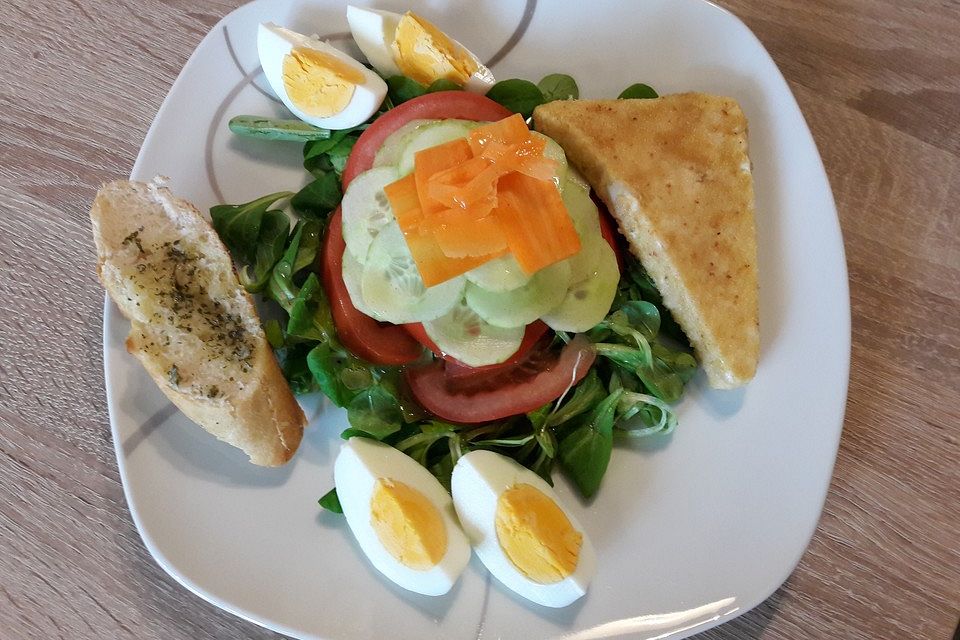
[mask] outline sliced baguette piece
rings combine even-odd
[[[109,295],[132,324],[125,346],[140,361],[163,392],[185,415],[216,437],[243,450],[255,465],[281,466],[293,456],[301,440],[306,417],[289,389],[263,331],[251,298],[240,285],[228,252],[211,226],[193,205],[172,195],[160,178],[150,183],[118,181],[105,184],[96,195],[90,214],[99,259],[98,274]]]
[[[758,286],[753,184],[747,148],[747,121],[737,102],[730,98],[687,92],[654,99],[556,101],[537,107],[534,114],[536,129],[556,140],[604,201],[629,244],[662,293],[663,300],[694,346],[712,387],[726,389],[744,385],[754,376],[759,356]]]

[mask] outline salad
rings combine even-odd
[[[348,8],[350,30],[372,69],[323,42],[266,22],[259,30],[258,49],[266,80],[295,117],[288,120],[238,114],[228,125],[235,134],[286,145],[301,156],[310,182],[298,191],[280,190],[247,203],[216,205],[210,211],[213,225],[236,262],[243,287],[279,310],[263,327],[294,393],[321,392],[347,414],[346,442],[334,474],[336,486],[318,500],[323,508],[346,515],[352,530],[373,564],[401,586],[426,594],[446,593],[469,558],[469,545],[448,517],[450,503],[484,563],[507,586],[542,605],[564,606],[584,593],[594,554],[578,523],[557,501],[551,487],[555,467],[567,475],[586,499],[598,492],[617,439],[670,433],[678,423],[673,408],[698,364],[642,265],[625,250],[611,219],[557,143],[528,127],[533,108],[549,101],[579,98],[578,86],[572,77],[552,72],[536,83],[522,79],[496,80],[472,53],[419,15]],[[533,534],[551,553],[542,567],[515,532],[530,525],[528,512],[551,524]],[[656,98],[655,90],[639,83],[625,89],[620,98]]]

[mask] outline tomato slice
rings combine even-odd
[[[422,323],[412,323],[403,325],[404,329],[416,340],[422,345],[447,362],[447,376],[468,375],[479,372],[490,372],[506,368],[517,363],[526,356],[541,337],[548,331],[549,327],[541,321],[537,320],[527,326],[521,343],[514,355],[504,362],[477,367],[472,367],[463,363],[442,351],[428,335]]]
[[[339,207],[331,216],[318,266],[320,270],[324,288],[330,301],[332,315],[339,339],[349,350],[359,357],[374,363],[384,365],[400,365],[409,363],[419,358],[423,347],[399,326],[380,323],[356,309],[351,300],[342,277],[342,260],[345,244],[342,234],[342,217]]]
[[[617,230],[617,224],[613,219],[605,205],[593,191],[591,191],[591,196],[598,208],[600,226],[601,234],[613,250],[615,254],[620,272],[623,273],[625,265],[623,255],[623,248],[621,244],[621,237]]]
[[[410,100],[388,111],[377,119],[361,134],[353,148],[342,173],[342,181],[344,190],[356,176],[372,167],[375,155],[389,135],[411,120],[418,119],[458,119],[480,121],[496,121],[513,115],[505,107],[484,96],[466,91],[443,91],[427,94]]]
[[[483,385],[450,383],[445,368],[449,364],[440,360],[423,367],[406,367],[405,379],[414,397],[421,406],[442,419],[460,423],[477,423],[495,420],[532,411],[558,398],[587,374],[596,356],[593,346],[583,336],[578,336],[563,348],[559,355],[550,354],[544,362],[531,363],[529,375],[518,379],[512,376],[504,376],[499,384],[485,380]]]

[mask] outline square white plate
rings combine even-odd
[[[789,576],[813,533],[826,493],[842,427],[850,349],[849,303],[843,247],[830,188],[809,130],[780,72],[755,36],[736,17],[702,0],[651,0],[643,3],[479,0],[456,10],[439,1],[406,0],[487,60],[497,57],[496,75],[536,80],[550,72],[567,72],[579,81],[583,97],[612,97],[629,84],[644,81],[664,93],[694,90],[734,96],[748,115],[756,185],[761,286],[761,361],[755,381],[739,392],[711,392],[699,375],[679,407],[680,425],[672,438],[616,448],[602,491],[590,505],[580,502],[561,478],[558,491],[587,528],[598,552],[598,572],[588,596],[565,610],[548,610],[516,598],[492,581],[475,558],[451,594],[433,599],[405,592],[382,579],[363,558],[340,517],[321,512],[315,502],[332,484],[331,466],[346,418],[315,398],[307,403],[312,425],[295,460],[283,469],[256,469],[240,452],[218,442],[176,412],[122,345],[128,326],[111,303],[105,306],[105,375],[113,435],[127,500],[143,541],[161,566],[189,589],[218,606],[272,629],[301,638],[390,637],[443,638],[598,638],[630,633],[643,637],[681,637],[743,613],[769,596]],[[258,0],[231,13],[203,40],[176,81],[150,129],[131,176],[136,180],[169,175],[174,192],[205,208],[216,203],[246,201],[268,192],[296,188],[304,182],[299,145],[237,139],[225,127],[232,114],[283,114],[264,92],[254,44],[257,23],[269,20],[349,46],[343,1]],[[409,4],[385,0],[376,6],[404,11]]]

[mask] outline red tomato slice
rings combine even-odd
[[[423,346],[448,362],[447,369],[448,376],[467,375],[479,372],[490,372],[505,368],[515,364],[521,360],[547,331],[550,327],[538,320],[527,325],[523,339],[515,354],[505,361],[501,363],[477,367],[472,367],[463,363],[442,351],[429,337],[422,323],[412,323],[403,325],[404,329]]]
[[[410,100],[388,111],[377,119],[361,134],[352,150],[342,174],[342,182],[344,190],[357,175],[371,168],[376,153],[389,135],[411,120],[418,119],[458,119],[480,121],[496,121],[513,115],[505,107],[484,96],[466,91],[442,91],[424,95]]]
[[[331,216],[322,251],[319,266],[324,287],[330,302],[334,322],[340,342],[359,357],[374,363],[384,365],[402,365],[416,360],[422,353],[422,347],[402,327],[380,323],[356,309],[350,298],[342,277],[342,260],[345,244],[342,234],[342,218],[339,207]]]
[[[552,356],[544,366],[524,379],[520,380],[508,379],[501,385],[486,384],[470,390],[458,389],[447,379],[444,362],[440,360],[423,367],[408,367],[405,371],[405,379],[418,404],[442,419],[460,423],[476,423],[490,421],[528,412],[556,399],[585,376],[594,362],[596,355],[592,345],[580,335],[565,346],[559,356]]]
[[[615,253],[620,272],[623,273],[625,264],[624,266],[623,250],[621,244],[621,237],[617,230],[617,226],[605,205],[591,190],[591,196],[598,208],[601,234]]]

